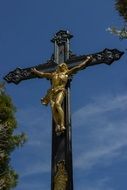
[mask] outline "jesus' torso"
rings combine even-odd
[[[52,80],[51,78],[52,84],[52,88],[57,88],[58,87],[65,88],[66,85],[68,80],[68,76],[66,72],[55,72],[53,73],[52,74]]]

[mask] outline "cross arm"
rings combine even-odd
[[[86,66],[86,64],[80,69],[83,69],[89,66],[91,66],[99,64],[104,63],[108,65],[110,65],[115,61],[119,60],[124,53],[116,49],[111,49],[113,50],[107,49],[105,49],[101,52],[100,52],[93,54],[79,56],[73,55],[75,56],[70,56],[70,57],[66,62],[69,68],[70,69],[71,69],[76,66],[77,66],[83,62],[87,57],[88,56],[92,56],[92,61],[87,64]],[[8,83],[13,83],[17,84],[24,80],[35,78],[38,77],[32,73],[31,70],[32,68],[36,68],[38,71],[47,72],[52,72],[56,69],[57,65],[57,63],[55,63],[54,59],[51,58],[50,60],[43,64],[39,64],[39,65],[28,68],[23,69],[19,68],[17,68],[13,71],[9,72],[4,78]]]
[[[23,69],[19,68],[17,68],[14,70],[8,73],[4,78],[5,81],[6,79],[6,82],[11,83],[19,84],[21,81],[30,79],[40,77],[36,75],[31,72],[31,69],[34,68],[35,68],[39,71],[48,72],[52,72],[56,66],[56,64],[51,58],[50,60],[43,64],[41,64],[31,67]]]
[[[72,68],[82,63],[87,57],[88,56],[92,56],[92,58],[93,58],[91,62],[84,66],[86,67],[82,68],[83,69],[89,66],[97,65],[100,64],[104,63],[108,65],[110,65],[115,61],[119,60],[124,53],[125,52],[122,52],[116,49],[106,49],[108,48],[105,49],[101,52],[100,52],[93,54],[79,56],[73,55],[75,56],[70,56],[70,59],[67,60],[68,67],[71,68]]]

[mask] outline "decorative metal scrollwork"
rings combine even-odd
[[[16,84],[17,84],[22,80],[25,78],[29,78],[31,74],[31,73],[30,69],[29,71],[26,69],[16,68],[15,70],[11,72],[3,78],[9,83],[12,82]]]
[[[93,59],[94,57],[93,62],[100,63],[98,62],[102,63],[105,63],[109,65],[115,61],[115,60],[119,60],[120,58],[123,54],[124,53],[116,49],[112,49],[112,50],[106,48],[106,50],[105,48],[102,52],[94,54],[93,55]]]
[[[66,190],[67,180],[68,182],[68,176],[65,166],[65,161],[61,161],[57,164],[56,169],[56,173],[54,179],[54,190]]]
[[[70,34],[69,31],[60,30],[57,34],[56,32],[56,34],[52,40],[50,40],[54,43],[55,42],[59,45],[63,44],[63,43],[67,42],[67,39],[70,39],[74,36]]]

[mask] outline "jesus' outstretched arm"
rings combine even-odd
[[[53,78],[52,77],[52,74],[50,73],[46,73],[38,71],[36,68],[32,68],[34,69],[31,69],[31,72],[37,76],[41,77],[44,78],[42,77],[49,79]]]
[[[74,67],[68,71],[68,75],[74,74],[78,71],[84,68],[86,68],[84,67],[92,61],[92,56],[86,56],[88,57],[84,60],[86,61],[84,61],[80,64],[79,65]]]

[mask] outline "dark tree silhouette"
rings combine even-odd
[[[125,22],[127,22],[127,0],[116,0],[115,5],[117,11],[119,12],[120,16],[122,16]]]

